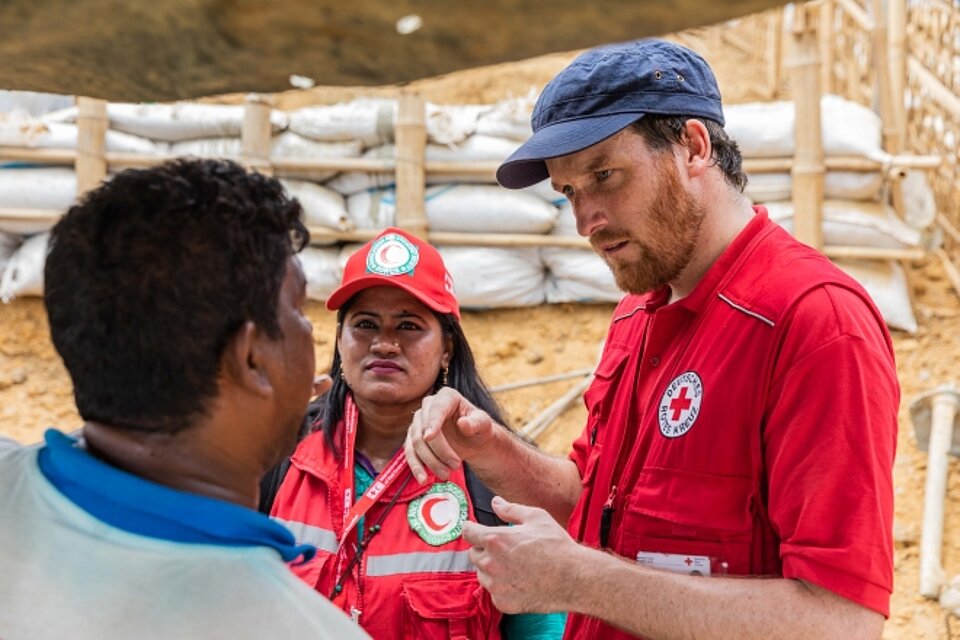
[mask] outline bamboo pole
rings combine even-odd
[[[894,99],[894,114],[898,137],[902,144],[901,151],[906,145],[907,136],[906,129],[906,117],[904,101],[906,82],[906,0],[887,0],[888,48],[888,62],[890,74],[890,91]]]
[[[593,380],[593,374],[591,373],[575,384],[559,398],[548,406],[539,414],[518,430],[518,435],[529,440],[535,440],[575,401],[581,396]]]
[[[916,79],[919,85],[929,93],[928,97],[935,101],[938,105],[950,113],[951,118],[960,119],[960,98],[947,87],[916,58],[912,55],[907,55],[907,66],[910,72]]]
[[[932,408],[924,496],[924,504],[919,554],[920,562],[919,592],[921,596],[934,599],[938,598],[945,579],[942,563],[943,527],[949,463],[949,456],[957,412],[960,405],[957,390],[951,386],[943,386],[931,399]]]
[[[496,393],[545,384],[580,377],[586,376],[594,371],[594,367],[587,367],[559,374],[538,377],[527,380],[488,387],[491,393]]]
[[[76,149],[59,149],[15,147],[4,146],[0,148],[0,160],[48,164],[53,165],[73,166],[76,162],[77,154]]]
[[[273,175],[273,167],[270,160],[272,135],[271,122],[272,104],[266,96],[254,94],[245,97],[244,114],[241,133],[242,146],[241,161],[248,168],[267,175]]]
[[[937,213],[937,221],[944,230],[955,242],[960,243],[960,230],[942,213]]]
[[[957,294],[960,295],[960,270],[955,266],[947,253],[942,248],[938,248],[934,252],[940,259],[943,265],[946,274],[951,283],[952,286]]]
[[[821,88],[825,94],[834,93],[833,72],[834,58],[833,53],[834,35],[835,5],[833,0],[823,0],[820,9],[819,42],[820,56]]]
[[[576,249],[592,249],[586,238],[575,236],[524,234],[470,233],[460,232],[438,232],[428,231],[426,237],[429,242],[440,245],[494,247],[558,247]],[[330,244],[339,242],[360,243],[366,242],[379,234],[381,230],[371,229],[348,231],[341,231],[325,227],[308,227],[312,240],[318,244]]]
[[[852,0],[833,0],[856,24],[858,28],[864,31],[870,31],[873,25],[870,17],[857,3]]]
[[[790,65],[790,85],[795,107],[795,161],[791,171],[795,235],[797,239],[817,249],[823,248],[822,209],[825,170],[820,117],[820,104],[821,100],[819,68],[816,6],[808,4],[797,4],[795,8],[792,32],[792,59]]]
[[[871,7],[874,25],[870,32],[874,65],[873,68],[876,80],[875,89],[882,125],[883,148],[887,153],[898,154],[903,151],[904,142],[899,135],[900,130],[891,79],[891,72],[888,54],[888,44],[887,21],[884,13],[883,0],[872,0]],[[894,173],[890,175],[891,200],[894,210],[901,219],[905,219],[906,213],[901,180],[902,175]],[[902,93],[899,98],[902,103]]]
[[[927,254],[923,249],[910,247],[904,248],[861,247],[829,245],[822,248],[823,253],[832,259],[871,259],[894,260],[920,260]]]
[[[48,209],[33,209],[10,207],[5,208],[0,208],[0,220],[7,222],[35,224],[52,225],[57,222],[64,212],[60,210]]]
[[[425,111],[425,102],[419,95],[404,92],[399,99],[398,115],[395,129],[397,165],[396,170],[396,222],[397,226],[421,238],[426,237],[428,227],[425,209],[425,174],[424,163],[426,140]]]
[[[310,173],[327,174],[332,171],[358,171],[388,173],[395,171],[396,162],[386,159],[330,158],[274,158],[271,162],[276,176],[301,175]],[[943,163],[941,156],[900,154],[882,160],[855,156],[831,156],[823,159],[827,170],[858,172],[900,172],[907,169],[935,169]],[[60,165],[74,165],[78,153],[72,149],[38,149],[22,147],[0,147],[0,161],[13,161]],[[488,179],[492,182],[499,162],[483,161],[436,161],[424,163],[426,175],[454,175]],[[170,154],[147,155],[127,152],[107,152],[105,156],[109,169],[114,170],[129,168],[144,168],[156,165],[178,157]],[[748,174],[789,172],[795,164],[792,157],[775,158],[743,158],[743,168]]]
[[[766,93],[767,99],[773,99],[779,94],[781,77],[782,43],[783,17],[783,9],[777,9],[769,14],[767,26],[767,38],[766,47],[767,51],[766,70]]]
[[[107,103],[102,100],[84,97],[77,97],[78,110],[77,123],[78,135],[75,165],[78,197],[99,185],[107,175],[106,146],[106,133],[108,126]]]

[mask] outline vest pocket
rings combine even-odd
[[[642,471],[636,485],[627,500],[619,531],[618,554],[637,561],[638,553],[702,556],[710,559],[711,575],[726,573],[734,575],[747,575],[751,573],[751,549],[753,530],[753,519],[751,507],[751,479],[742,477],[708,474],[683,470],[653,468]]]
[[[493,607],[489,595],[479,584],[474,574],[455,574],[443,577],[434,576],[404,580],[402,589],[403,611],[402,615],[403,637],[429,640],[436,639],[455,639],[460,640],[499,637],[497,633],[500,614]]]

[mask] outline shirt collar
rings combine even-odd
[[[311,545],[297,544],[292,533],[283,526],[265,515],[233,503],[170,488],[131,474],[101,461],[79,446],[79,440],[52,429],[45,432],[45,446],[39,450],[38,462],[42,473],[56,489],[80,508],[99,520],[131,533],[170,541],[225,546],[266,546],[274,549],[289,563],[303,556],[303,561],[311,559],[317,550]]]
[[[770,224],[766,208],[755,204],[753,208],[755,215],[733,240],[710,267],[690,294],[678,302],[678,306],[683,307],[695,313],[699,312],[707,301],[713,298],[716,291],[733,266],[757,235]]]

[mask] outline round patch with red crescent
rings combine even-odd
[[[368,272],[386,276],[392,276],[412,273],[419,261],[419,251],[417,247],[404,237],[398,234],[390,233],[376,240],[372,245],[367,255],[366,266]]]
[[[412,529],[426,542],[432,546],[439,546],[451,541],[460,536],[463,522],[467,520],[468,502],[462,489],[454,483],[447,482],[435,484],[423,495],[411,502],[408,508],[408,521]]]

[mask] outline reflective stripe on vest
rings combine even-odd
[[[446,551],[437,553],[425,552],[416,552],[367,557],[366,575],[370,577],[379,577],[402,574],[435,572],[440,573],[475,572],[476,568],[470,562],[466,551]]]
[[[282,524],[292,532],[298,543],[306,543],[315,546],[318,550],[330,553],[336,553],[337,549],[337,538],[335,534],[332,530],[322,528],[294,521],[289,521],[275,516],[271,516],[274,520]]]

